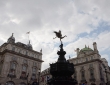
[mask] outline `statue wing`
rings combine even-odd
[[[57,33],[55,30],[54,33]]]

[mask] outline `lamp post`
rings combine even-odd
[[[39,81],[40,73],[40,68],[38,71],[38,85],[39,85]]]

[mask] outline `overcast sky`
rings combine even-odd
[[[13,33],[16,40],[16,42],[21,42],[27,44],[28,42],[28,36],[26,32],[30,31],[30,37],[29,37],[34,50],[38,51],[42,48],[43,55],[42,58],[44,61],[42,65],[42,70],[43,70],[49,67],[49,63],[56,62],[58,57],[57,52],[59,49],[60,42],[59,39],[53,39],[54,36],[55,38],[55,34],[52,32],[61,30],[62,31],[62,35],[67,35],[67,37],[63,39],[64,46],[64,50],[68,53],[64,56],[68,59],[70,54],[71,59],[72,58],[76,57],[76,52],[75,54],[74,49],[78,48],[81,49],[85,47],[85,45],[86,45],[93,49],[93,42],[97,42],[97,46],[101,57],[106,58],[109,63],[110,61],[110,0],[0,0],[0,45],[1,45],[5,42],[7,42],[7,40],[11,35]]]

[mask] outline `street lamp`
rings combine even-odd
[[[38,71],[38,85],[39,85],[39,81],[40,73],[40,68]]]

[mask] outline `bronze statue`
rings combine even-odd
[[[57,37],[53,38],[54,39],[58,37],[58,39],[59,37],[62,44],[61,38],[62,40],[64,37],[68,37],[66,35],[62,37],[61,31],[59,29],[59,32],[54,31],[54,33],[57,35],[55,36]]]

